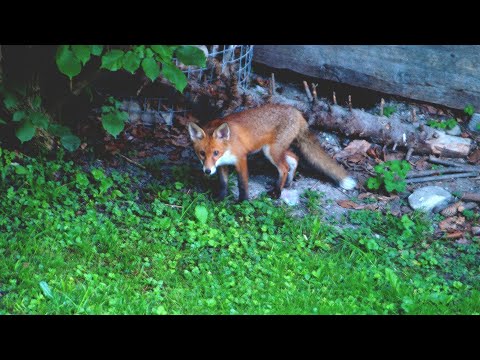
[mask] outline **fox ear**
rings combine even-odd
[[[214,137],[218,139],[227,140],[231,139],[230,138],[230,129],[227,123],[224,123],[218,127],[214,132]]]
[[[195,141],[203,139],[205,137],[205,133],[199,126],[194,123],[190,122],[189,124],[188,122],[188,128],[190,136],[192,141]]]

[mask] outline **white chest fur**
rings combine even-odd
[[[228,150],[216,161],[215,165],[216,167],[220,166],[229,165],[235,165],[237,162],[237,157],[230,152],[230,150]]]

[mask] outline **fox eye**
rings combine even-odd
[[[213,153],[214,156],[217,156],[219,153],[216,149]]]
[[[200,154],[203,158],[205,155],[205,151],[200,151]]]

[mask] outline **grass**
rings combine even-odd
[[[211,201],[208,194],[189,192],[186,185],[194,181],[185,169],[177,171],[176,183],[165,186],[153,184],[139,192],[137,179],[115,172],[107,174],[101,168],[86,172],[72,163],[61,160],[43,162],[25,158],[15,159],[4,150],[0,163],[0,173],[5,178],[0,184],[0,289],[0,313],[6,314],[480,314],[479,263],[479,242],[463,245],[446,240],[431,240],[432,224],[420,214],[400,218],[368,211],[356,211],[341,221],[354,227],[320,221],[319,194],[311,191],[305,193],[309,214],[302,218],[291,217],[287,207],[275,205],[268,197],[237,204],[230,198],[220,203]]]

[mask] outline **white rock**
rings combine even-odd
[[[446,130],[446,133],[453,136],[459,136],[462,132],[460,127],[458,126],[460,125],[456,125],[456,126],[449,130]]]
[[[299,194],[297,190],[283,189],[280,197],[287,205],[292,206],[298,205],[300,199]]]
[[[427,186],[418,189],[413,192],[408,198],[409,204],[414,210],[418,210],[428,212],[432,211],[436,207],[438,207],[448,203],[454,198],[449,192],[442,188],[438,186]]]
[[[480,129],[476,127],[480,127],[480,114],[478,113],[474,113],[468,125],[469,130],[473,131],[480,132]]]

